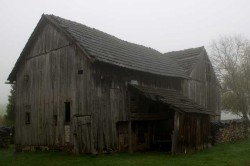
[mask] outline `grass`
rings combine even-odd
[[[0,149],[0,165],[7,166],[14,165],[23,166],[27,166],[31,165],[40,166],[44,165],[49,166],[81,166],[93,166],[97,165],[106,166],[145,166],[162,166],[160,165],[169,166],[250,166],[250,139],[247,140],[241,141],[235,143],[218,145],[206,150],[190,154],[172,155],[167,154],[162,152],[153,152],[135,153],[131,154],[127,153],[119,153],[107,155],[101,155],[97,156],[85,155],[74,156],[63,152],[30,152],[14,153],[14,145],[9,149]]]

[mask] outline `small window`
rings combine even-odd
[[[26,112],[25,115],[25,124],[30,124],[30,112]]]
[[[26,83],[27,82],[29,81],[29,75],[24,75],[24,79]]]
[[[131,79],[130,84],[135,85],[139,85],[139,82],[136,80],[132,80]]]
[[[26,110],[30,110],[31,109],[31,105],[25,105],[25,108]]]
[[[65,102],[65,122],[70,122],[70,102]]]
[[[57,126],[57,122],[58,120],[57,115],[53,115],[53,122],[54,126]]]
[[[83,74],[83,70],[81,69],[82,70],[78,70],[78,74]]]

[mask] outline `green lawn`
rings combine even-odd
[[[14,147],[7,150],[0,150],[0,165],[3,166],[13,165],[22,166],[26,166],[30,165],[35,166],[41,166],[39,165],[47,166],[51,165],[52,166],[64,166],[68,165],[73,166],[93,166],[95,165],[108,166],[112,165],[117,166],[139,166],[143,165],[150,166],[156,166],[160,165],[169,166],[205,166],[210,165],[217,166],[250,166],[250,139],[232,144],[217,145],[207,150],[190,154],[174,155],[170,155],[165,153],[157,152],[153,152],[135,153],[131,154],[127,153],[119,153],[107,155],[92,156],[90,155],[81,155],[77,156],[71,155],[61,152],[32,152],[14,153]]]

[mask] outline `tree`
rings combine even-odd
[[[8,97],[8,102],[7,106],[6,115],[4,117],[7,124],[8,125],[14,125],[15,119],[15,112],[16,96],[16,88],[14,83],[11,87],[10,94]]]
[[[1,114],[0,117],[0,127],[4,125],[5,125],[5,121],[3,116]]]
[[[249,41],[240,36],[225,36],[227,37],[222,37],[217,40],[212,42],[211,46],[211,50],[212,60],[214,64],[216,72],[220,82],[222,90],[222,109],[233,113],[241,116],[250,124],[249,118],[250,114],[250,48]]]

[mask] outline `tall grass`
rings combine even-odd
[[[3,166],[30,166],[58,166],[93,166],[97,165],[104,166],[147,166],[250,166],[250,139],[242,141],[235,143],[229,144],[217,145],[207,150],[202,151],[189,154],[172,155],[161,152],[136,152],[132,154],[126,153],[118,153],[107,155],[99,155],[95,156],[89,155],[82,155],[76,156],[72,155],[62,152],[30,152],[14,153],[14,149],[13,145],[10,149],[4,150],[0,150],[0,165]]]

